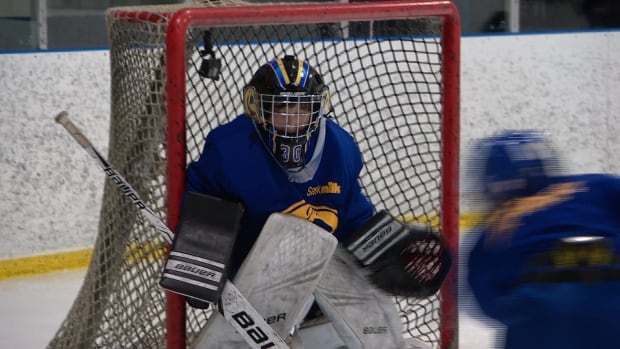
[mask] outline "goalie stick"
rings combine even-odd
[[[272,348],[281,349],[289,349],[289,347],[276,331],[271,328],[258,312],[241,293],[231,281],[223,283],[222,299],[234,299],[236,302],[222,302],[221,310],[225,318],[243,338],[251,348],[256,349]],[[63,126],[91,157],[95,159],[108,177],[116,184],[121,192],[125,194],[140,211],[143,216],[162,236],[168,244],[172,243],[174,235],[167,225],[150,209],[133,188],[107,161],[97,150],[89,140],[70,119],[67,111],[62,111],[55,117],[55,121]]]

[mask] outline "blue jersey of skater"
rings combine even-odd
[[[509,131],[496,136],[480,140],[476,150],[479,158],[476,164],[479,188],[491,209],[478,229],[478,238],[469,256],[468,265],[469,285],[483,312],[506,325],[504,348],[615,348],[620,324],[616,319],[620,311],[620,181],[617,176],[604,174],[561,175],[558,171],[558,158],[547,135],[534,131]]]

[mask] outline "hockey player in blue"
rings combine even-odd
[[[468,259],[469,285],[483,312],[506,326],[504,349],[593,348],[618,348],[620,299],[620,177],[602,174],[560,175],[558,159],[549,139],[543,132],[529,131],[509,131],[481,140],[475,150],[480,157],[473,167],[478,170],[477,180],[486,203],[492,208],[478,229],[479,235]]]
[[[329,266],[332,277],[322,277],[314,293],[315,305],[307,314],[305,324],[324,315],[330,319],[299,331],[305,348],[327,349],[357,346],[386,338],[381,348],[409,348],[422,342],[417,340],[402,338],[402,325],[390,294],[424,297],[435,293],[446,275],[451,260],[438,235],[426,228],[417,229],[406,226],[384,211],[377,213],[361,188],[359,177],[363,164],[361,153],[353,137],[328,116],[331,111],[329,90],[322,77],[308,62],[290,55],[267,62],[258,69],[243,90],[244,113],[233,120],[210,131],[199,159],[187,166],[187,191],[242,203],[244,210],[232,256],[231,278],[238,272],[270,215],[277,212],[293,215],[312,222],[335,236],[342,244]],[[359,306],[339,299],[325,290],[337,288],[346,295],[360,293],[359,299],[370,299]],[[371,336],[365,335],[363,321],[374,321],[386,330]],[[352,264],[341,262],[353,257],[360,247],[368,252]],[[354,275],[363,286],[353,283],[343,286],[343,279]],[[370,242],[382,242],[366,246],[368,236],[378,236]],[[367,267],[374,270],[368,274],[362,270]],[[372,281],[381,291],[369,286]],[[410,244],[427,247],[409,248]],[[365,312],[365,316],[358,316],[357,311]],[[348,253],[343,246],[351,247]],[[384,224],[391,224],[388,231]]]
[[[351,136],[326,115],[330,112],[330,95],[321,75],[305,61],[287,56],[264,64],[255,74],[243,92],[245,113],[234,120],[211,131],[207,137],[201,157],[187,168],[187,190],[241,202],[245,209],[234,257],[237,267],[249,251],[269,215],[274,212],[288,213],[311,221],[333,234],[342,242],[373,215],[374,208],[362,191],[358,179],[363,164],[359,149]]]

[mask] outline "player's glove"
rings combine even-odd
[[[160,285],[165,289],[185,296],[189,304],[193,307],[206,310],[207,303],[214,303],[218,301],[227,280],[229,266],[235,241],[244,209],[240,203],[221,199],[197,193],[188,192],[185,199],[180,221],[178,228],[160,278]]]
[[[395,295],[411,297],[427,297],[437,292],[446,276],[452,263],[452,259],[441,237],[428,226],[419,224],[412,225],[401,223],[387,212],[383,210],[372,217],[346,244],[347,248],[369,272],[369,277],[373,284],[387,292]]]

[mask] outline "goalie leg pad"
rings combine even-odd
[[[312,223],[300,218],[275,212],[267,220],[257,240],[235,276],[234,283],[241,292],[270,325],[282,338],[286,338],[307,312],[309,301],[336,248],[337,240],[334,236]],[[220,332],[215,322],[210,319],[192,348],[238,348],[230,344],[238,340],[238,335],[231,331]],[[222,303],[230,301],[222,294]],[[216,314],[217,318],[222,317]]]
[[[227,279],[228,266],[232,252],[243,210],[240,203],[223,200],[209,196],[190,192],[186,196],[180,222],[160,280],[160,285],[167,290],[184,295],[192,299],[212,303],[217,302],[221,294],[223,285]]]
[[[345,344],[348,349],[372,349],[376,348],[389,349],[400,349],[406,347],[402,334],[402,324],[392,298],[379,289],[372,286],[368,280],[366,273],[344,249],[339,248],[334,255],[324,275],[319,282],[314,294],[317,303]]]

